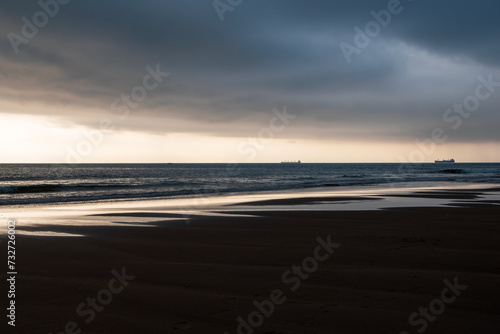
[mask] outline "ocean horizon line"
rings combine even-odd
[[[76,163],[54,162],[0,162],[0,165],[76,165],[126,165],[171,165],[175,164],[179,165],[196,164],[240,164],[245,165],[268,164],[274,164],[281,165],[283,162],[233,162],[228,162],[88,162]],[[435,161],[417,162],[315,162],[301,161],[301,164],[411,164],[415,165],[424,164],[435,164]],[[499,164],[500,161],[459,161],[452,164]]]

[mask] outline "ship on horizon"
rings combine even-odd
[[[455,160],[453,159],[450,159],[446,160],[435,160],[435,163],[455,163]]]
[[[301,161],[299,160],[297,161],[282,161],[281,164],[301,164]]]

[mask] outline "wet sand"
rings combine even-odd
[[[8,333],[59,333],[68,328],[70,333],[134,333],[238,333],[238,316],[248,323],[239,333],[415,333],[426,326],[425,333],[500,333],[500,205],[480,197],[482,193],[498,194],[498,189],[435,191],[400,196],[458,199],[453,205],[428,207],[402,207],[380,210],[349,211],[325,209],[317,202],[378,202],[368,198],[322,197],[318,200],[308,197],[226,206],[211,211],[222,213],[215,216],[193,215],[188,219],[181,213],[150,209],[126,209],[87,214],[76,222],[74,216],[60,217],[58,223],[27,226],[18,225],[19,232],[16,252],[18,267],[16,304],[17,308],[16,329],[8,328]],[[90,321],[90,311],[80,316],[75,309],[84,302],[83,311],[89,311],[88,297],[98,299],[94,318]],[[123,267],[127,278],[121,292],[109,294],[112,288],[119,290],[119,280],[109,283]],[[430,308],[437,312],[413,318],[414,327],[409,322],[409,317],[420,308]],[[23,231],[37,233],[54,232],[80,236],[27,236]],[[440,303],[442,290],[449,287],[444,296],[454,302]],[[445,280],[460,287],[456,296]],[[337,246],[328,253],[328,235]],[[267,306],[258,312],[254,302]],[[108,224],[85,224],[105,220]],[[301,210],[303,204],[316,209]],[[297,264],[298,272],[289,271]],[[268,300],[281,301],[269,305]],[[258,328],[249,328],[253,322]]]

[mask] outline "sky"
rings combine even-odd
[[[496,0],[465,1],[397,0],[384,1],[366,0],[341,1],[255,0],[135,0],[60,0],[22,1],[5,0],[0,6],[0,163],[191,162],[279,162],[285,160],[301,160],[305,162],[431,162],[436,159],[453,158],[460,162],[500,162],[500,3]]]

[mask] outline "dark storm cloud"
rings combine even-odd
[[[265,1],[245,0],[231,12],[224,13],[224,22],[220,21],[211,1],[188,0],[178,1],[73,1],[59,8],[59,13],[26,44],[19,45],[19,54],[14,52],[6,35],[10,32],[21,34],[21,16],[30,19],[40,8],[36,2],[22,3],[7,0],[0,5],[0,28],[4,37],[0,42],[0,98],[17,102],[37,102],[66,108],[55,108],[53,112],[77,123],[93,126],[99,116],[112,114],[110,107],[112,101],[141,82],[147,66],[161,65],[162,70],[172,73],[134,112],[139,117],[136,123],[124,122],[120,126],[128,129],[155,132],[194,132],[221,135],[250,135],[269,116],[273,107],[288,106],[289,111],[301,116],[288,135],[315,138],[319,137],[409,139],[426,136],[433,127],[444,126],[443,113],[455,103],[461,103],[477,86],[477,76],[492,74],[500,82],[499,1],[401,1],[404,10],[365,48],[348,64],[339,46],[340,42],[353,43],[355,25],[363,29],[372,18],[369,11],[387,9],[387,1]],[[456,140],[500,140],[498,131],[482,131],[498,124],[499,89],[456,134]],[[79,107],[93,108],[97,112],[86,115],[74,114]],[[184,120],[175,124],[172,119]],[[25,110],[27,114],[38,110]]]

